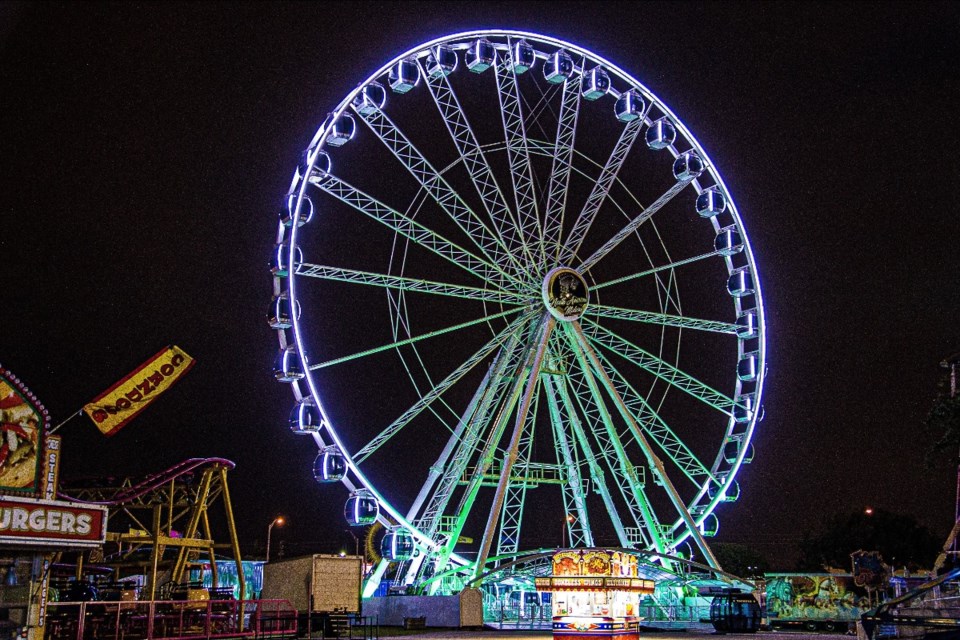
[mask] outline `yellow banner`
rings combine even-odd
[[[161,351],[88,404],[83,409],[107,437],[117,432],[185,374],[195,363],[194,359],[175,346],[170,346]]]

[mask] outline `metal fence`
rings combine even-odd
[[[484,621],[486,625],[494,626],[500,629],[552,629],[552,613],[550,605],[528,604],[521,606],[515,601],[502,600],[485,602],[484,611]]]
[[[297,613],[286,600],[201,600],[197,601],[171,600],[170,601],[48,602],[45,614],[46,637],[52,640],[158,640],[166,638],[192,639],[227,637],[277,638],[295,636],[297,632]]]

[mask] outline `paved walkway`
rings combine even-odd
[[[668,631],[642,631],[640,635],[641,640],[694,640],[706,638],[713,640],[720,638],[727,640],[844,640],[848,637],[841,634],[814,634],[785,631],[773,632],[759,632],[755,634],[723,634]],[[475,631],[448,629],[434,629],[418,634],[402,636],[402,640],[546,640],[552,638],[552,633],[548,631],[505,631],[490,629]]]

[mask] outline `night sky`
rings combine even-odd
[[[294,543],[352,544],[342,519],[343,487],[316,487],[311,478],[312,442],[291,436],[285,426],[292,396],[270,373],[277,341],[264,319],[272,288],[267,263],[275,237],[279,204],[301,153],[328,111],[379,65],[419,43],[448,33],[494,27],[533,31],[571,41],[617,63],[651,89],[686,122],[720,169],[739,206],[761,273],[770,335],[764,417],[755,435],[756,459],[739,474],[742,497],[721,512],[721,541],[744,542],[774,556],[830,514],[871,506],[913,515],[943,536],[952,524],[956,480],[951,470],[926,470],[921,423],[935,395],[939,360],[960,350],[960,282],[956,264],[960,222],[952,204],[960,191],[960,130],[955,117],[960,98],[960,4],[441,3],[258,3],[74,3],[0,4],[0,209],[4,299],[0,314],[0,364],[19,375],[59,423],[166,344],[176,344],[198,360],[192,372],[114,438],[105,439],[85,416],[64,425],[64,476],[146,474],[190,457],[221,456],[237,462],[230,485],[243,546],[262,543],[267,525],[279,513],[291,522],[278,536]]]

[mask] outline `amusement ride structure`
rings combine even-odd
[[[452,593],[495,574],[497,567],[554,547],[612,546],[647,553],[668,570],[676,556],[693,554],[708,567],[720,568],[704,539],[718,531],[717,509],[739,496],[738,471],[751,460],[766,367],[764,312],[754,256],[732,195],[702,145],[664,103],[629,73],[582,47],[555,38],[513,31],[476,31],[439,38],[410,49],[378,68],[334,106],[305,150],[284,200],[272,263],[273,297],[268,318],[281,347],[273,373],[292,388],[295,402],[289,425],[294,433],[312,437],[319,449],[313,473],[318,482],[341,482],[350,492],[344,513],[350,525],[383,524],[383,558],[366,580],[366,595],[384,580],[432,593]]]
[[[216,548],[226,547],[236,564],[240,595],[244,593],[244,575],[227,479],[228,471],[235,466],[233,462],[222,458],[195,458],[185,460],[163,471],[140,478],[127,477],[95,481],[77,481],[65,489],[70,495],[60,493],[61,497],[75,502],[108,506],[111,510],[111,530],[107,534],[108,545],[116,544],[117,552],[106,559],[106,564],[123,575],[142,572],[146,577],[144,600],[155,600],[162,585],[159,576],[164,576],[164,584],[176,585],[186,582],[189,569],[194,568],[202,553],[213,575],[213,585],[217,586]],[[211,526],[211,511],[218,502],[220,507],[217,516],[225,519],[229,543],[216,544]],[[173,555],[164,553],[167,549],[174,551]]]

